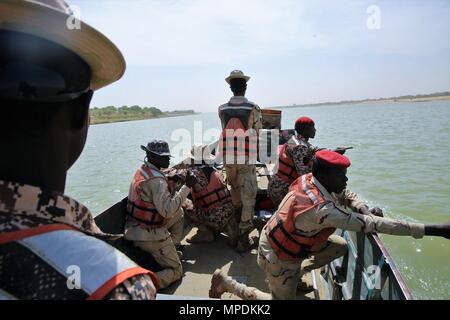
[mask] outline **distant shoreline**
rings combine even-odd
[[[124,122],[143,120],[157,119],[175,117],[193,115],[199,114],[198,112],[186,111],[187,112],[178,111],[176,112],[166,112],[160,115],[156,116],[139,116],[137,115],[129,117],[106,118],[91,117],[91,121],[90,124],[93,125],[105,124],[109,123]]]
[[[284,106],[272,107],[275,109],[282,109],[304,107],[313,107],[328,106],[337,105],[360,104],[367,104],[388,103],[415,102],[422,102],[439,100],[441,101],[450,100],[450,93],[445,95],[435,96],[429,96],[407,97],[400,97],[386,98],[374,99],[354,100],[334,102],[328,102],[308,104],[304,104],[288,106]]]

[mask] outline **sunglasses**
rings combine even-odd
[[[80,57],[71,51],[57,44],[41,38],[18,32],[0,30],[0,85],[0,98],[12,100],[18,100],[34,102],[62,102],[74,100],[90,90],[91,69]]]

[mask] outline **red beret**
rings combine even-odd
[[[328,166],[342,168],[344,169],[349,167],[351,164],[350,160],[347,157],[340,154],[336,152],[329,150],[321,150],[315,153],[315,155],[316,159],[321,163]]]
[[[301,124],[302,125],[313,125],[315,124],[313,120],[311,118],[307,117],[303,116],[305,117],[301,117],[296,120],[295,125]]]

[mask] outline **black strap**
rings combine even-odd
[[[210,207],[216,203],[221,202],[230,198],[232,197],[230,195],[226,195],[228,196],[222,198],[218,198],[218,199],[214,201],[209,203],[210,204],[203,205],[202,208],[206,209]]]
[[[254,108],[255,106],[256,105],[247,102],[239,103],[233,103],[229,102],[227,105],[235,107],[243,106],[248,107],[250,107]]]
[[[205,209],[211,206],[216,203],[221,202],[230,198],[232,196],[225,191],[224,191],[226,195],[223,197],[220,196],[219,192],[226,189],[222,188],[217,188],[212,191],[208,193],[197,198],[197,201],[204,201],[203,199],[211,195],[215,194],[217,195],[217,199],[214,201],[204,205],[201,207]]]
[[[290,172],[288,174],[289,176],[295,173],[297,173],[298,176],[298,174],[295,168],[295,164],[294,166],[286,162],[280,158],[279,161],[281,163],[290,168]]]
[[[197,200],[200,200],[213,194],[217,194],[218,198],[220,198],[219,192],[222,190],[224,190],[224,188],[217,188],[212,191],[197,198]]]
[[[225,137],[225,135],[222,139],[223,144],[222,145],[222,150],[226,150],[230,148],[227,145],[232,143],[233,145],[233,151],[241,151],[237,149],[243,149],[239,147],[238,148],[238,140],[237,142],[238,137],[237,136],[233,136],[233,140],[232,142],[230,137]],[[250,146],[249,137],[245,137],[244,145],[245,144],[244,148],[244,152],[253,152],[257,153],[259,149],[255,148],[251,148]],[[251,143],[257,145],[257,141],[256,143]],[[239,141],[240,144],[242,142],[240,141]]]
[[[275,227],[270,230],[269,231],[269,236],[270,238],[279,248],[281,250],[287,254],[295,258],[302,258],[306,256],[308,252],[310,252],[309,246],[307,246],[304,244],[300,243],[289,234],[289,233],[284,227],[280,218],[278,214],[276,212],[275,217],[277,223]],[[279,242],[274,235],[274,234],[279,228],[288,239],[296,244],[300,247],[300,251],[296,253],[289,250],[279,243]]]
[[[163,221],[159,222],[155,222],[156,218],[159,213],[157,209],[149,208],[142,207],[137,205],[133,202],[132,201],[128,201],[128,205],[132,206],[131,207],[131,212],[127,210],[127,215],[136,220],[147,225],[157,225],[161,223]],[[139,218],[134,215],[134,212],[135,208],[143,211],[150,212],[152,213],[150,221],[144,220]]]
[[[302,258],[306,255],[302,249],[301,251],[296,253],[291,251],[286,248],[273,236],[272,231],[273,233],[276,229],[277,231],[278,226],[277,226],[271,230],[269,234],[269,237],[274,244],[282,251],[292,257],[297,258]]]

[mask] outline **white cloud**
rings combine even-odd
[[[300,47],[310,48],[323,46],[323,38],[314,35],[313,26],[303,18],[304,13],[298,1],[292,0],[287,1],[231,0],[221,1],[199,0],[177,1],[154,1],[136,0],[119,2],[113,1],[103,2],[93,5],[89,2],[78,2],[82,10],[83,18],[110,37],[121,49],[130,64],[147,65],[218,64],[264,56],[268,56]]]
[[[174,1],[165,0],[91,1],[80,1],[75,1],[82,9],[83,18],[110,37],[122,50],[129,64],[147,66],[213,64],[239,63],[293,52],[301,54],[313,50],[346,55],[363,54],[420,54],[435,50],[449,49],[449,40],[442,39],[450,30],[449,16],[450,12],[449,6],[441,2],[411,3],[395,3],[383,1],[360,1],[356,0],[343,2],[318,0],[314,1],[278,0],[196,0]],[[382,30],[371,31],[366,28],[367,7],[375,3],[381,8]]]
[[[98,105],[117,104],[155,104],[159,106],[192,107],[206,110],[229,94],[222,78],[233,68],[241,68],[254,77],[249,94],[257,100],[274,105],[358,98],[375,95],[395,95],[394,91],[420,93],[447,88],[449,83],[450,25],[450,4],[445,1],[413,1],[351,0],[347,1],[251,0],[152,0],[71,0],[81,8],[82,19],[107,35],[123,51],[129,67],[125,77],[117,84],[100,92],[97,97]],[[381,11],[381,30],[367,30],[368,5],[377,4]]]

